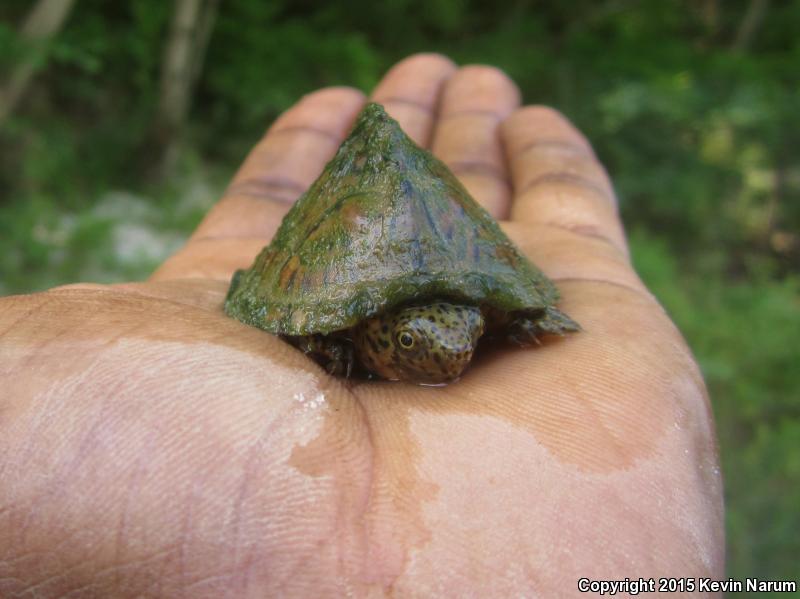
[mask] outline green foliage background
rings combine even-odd
[[[561,109],[588,135],[616,182],[637,268],[683,331],[702,366],[715,407],[726,488],[729,575],[796,578],[800,541],[800,344],[796,341],[800,309],[800,181],[799,38],[800,2],[769,2],[750,44],[736,48],[735,40],[753,0],[640,2],[622,0],[558,2],[515,0],[501,5],[470,0],[395,0],[343,3],[236,0],[222,1],[193,102],[179,163],[169,177],[152,178],[148,135],[158,99],[159,74],[172,4],[151,0],[115,3],[81,0],[39,65],[35,84],[0,133],[0,293],[30,292],[77,279],[111,281],[143,277],[189,233],[269,122],[305,93],[323,86],[347,84],[369,90],[392,63],[416,51],[441,51],[460,63],[479,62],[499,66],[517,81],[527,103],[549,103]],[[7,72],[27,50],[14,32],[31,3],[11,0],[0,7],[0,72]]]

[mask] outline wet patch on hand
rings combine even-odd
[[[295,446],[288,464],[311,477],[333,477],[332,485],[340,489],[337,511],[339,516],[338,529],[340,536],[332,541],[339,544],[342,556],[360,568],[355,577],[367,587],[376,586],[390,593],[396,580],[405,572],[412,552],[426,545],[431,539],[431,532],[423,520],[424,504],[435,499],[438,493],[438,485],[425,480],[418,471],[421,449],[409,431],[409,406],[400,400],[392,401],[390,397],[367,406],[355,396],[332,405],[317,437],[306,445]],[[389,397],[397,387],[391,383],[379,383]]]
[[[651,299],[616,285],[575,281],[562,283],[565,289],[591,287],[591,293],[580,293],[586,300],[563,301],[564,310],[576,317],[584,327],[582,334],[563,338],[545,337],[540,347],[520,349],[483,341],[469,369],[458,383],[434,390],[404,391],[413,398],[405,401],[415,409],[440,413],[486,414],[525,428],[558,459],[585,471],[608,472],[625,468],[654,454],[663,435],[671,428],[691,426],[698,429],[697,437],[704,453],[714,457],[712,422],[701,376],[683,340],[660,308],[655,309]],[[370,394],[366,402],[382,401],[377,396],[386,392],[384,385],[371,390],[369,382],[357,391]]]

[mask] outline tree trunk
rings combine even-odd
[[[152,138],[160,147],[163,166],[167,170],[174,161],[180,134],[189,111],[191,96],[195,83],[201,71],[206,49],[216,16],[219,0],[176,0],[174,12],[164,56],[161,77],[159,101]]]
[[[46,49],[47,43],[62,27],[74,4],[74,0],[38,0],[27,16],[20,32],[21,39],[31,46],[31,50],[12,70],[7,80],[0,87],[0,126],[12,114],[16,106],[25,93],[35,73],[39,60]]]
[[[751,0],[747,10],[741,22],[735,38],[730,48],[734,51],[746,51],[750,45],[767,12],[769,0]]]

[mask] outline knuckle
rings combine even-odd
[[[505,174],[498,164],[485,160],[458,160],[448,162],[448,166],[453,173],[460,177],[465,176],[477,176],[500,181],[507,185],[509,185]]]
[[[277,176],[257,177],[253,176],[233,183],[229,186],[224,195],[225,198],[236,196],[247,196],[262,199],[267,199],[286,204],[292,204],[305,190],[305,186],[298,182],[287,178]]]
[[[596,201],[601,197],[604,203],[615,205],[614,195],[610,188],[593,178],[578,173],[565,170],[555,170],[539,174],[531,178],[519,191],[520,194],[527,194],[545,186],[558,185],[567,191],[571,196],[581,198],[591,197]]]
[[[512,166],[520,175],[518,179],[521,193],[545,182],[563,182],[585,187],[601,189],[606,197],[613,200],[613,188],[609,177],[605,169],[593,155],[575,144],[569,143],[535,141],[518,151],[512,160]]]
[[[517,156],[527,154],[540,159],[546,159],[551,162],[554,161],[584,162],[589,165],[600,166],[593,153],[589,151],[585,145],[577,143],[573,140],[553,140],[544,139],[540,140],[533,140],[517,152]]]
[[[617,236],[612,234],[606,227],[598,223],[584,222],[564,222],[556,220],[544,221],[543,225],[560,229],[584,238],[597,240],[612,247],[616,250],[621,252],[627,256],[627,248],[623,242]]]
[[[296,125],[289,122],[280,121],[268,132],[272,137],[267,138],[271,141],[277,135],[284,135],[288,134],[292,135],[295,139],[303,135],[321,137],[338,145],[341,141],[340,136],[335,131],[327,130],[331,127],[326,127],[326,122],[319,125],[313,124],[306,124]]]
[[[503,132],[507,139],[511,141],[512,149],[515,145],[524,147],[535,141],[543,141],[568,143],[584,149],[584,151],[592,152],[590,144],[583,134],[559,111],[551,107],[543,105],[528,105],[514,111],[503,124]]]
[[[616,203],[613,197],[608,194],[607,190],[589,181],[567,173],[553,173],[537,178],[530,182],[527,189],[521,192],[517,200],[517,204],[531,206],[557,206],[572,212],[576,211],[607,214],[616,218]]]
[[[598,239],[606,241],[625,254],[628,252],[623,229],[618,217],[615,203],[610,201],[604,190],[588,183],[573,179],[551,179],[538,181],[537,185],[517,197],[512,208],[512,218],[519,221],[537,223],[573,233],[582,237]]]

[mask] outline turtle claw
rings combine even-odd
[[[543,334],[547,334],[564,335],[571,332],[577,332],[581,330],[581,326],[564,313],[553,306],[548,306],[545,310],[545,314],[535,322],[536,329]]]
[[[347,349],[345,378],[348,379],[351,377],[354,361],[353,351],[351,347],[348,347]]]
[[[546,307],[543,314],[538,317],[522,316],[510,323],[507,338],[511,342],[524,347],[534,344],[541,345],[540,337],[544,335],[557,335],[562,336],[568,333],[580,331],[581,327],[565,314],[553,306]]]
[[[353,349],[351,346],[343,344],[331,347],[327,356],[329,360],[325,368],[329,374],[339,376],[343,375],[348,380],[351,376],[355,359]]]
[[[328,374],[338,376],[343,375],[348,379],[351,375],[355,359],[353,347],[347,340],[340,337],[316,334],[307,336],[284,336],[284,338],[325,369]]]

